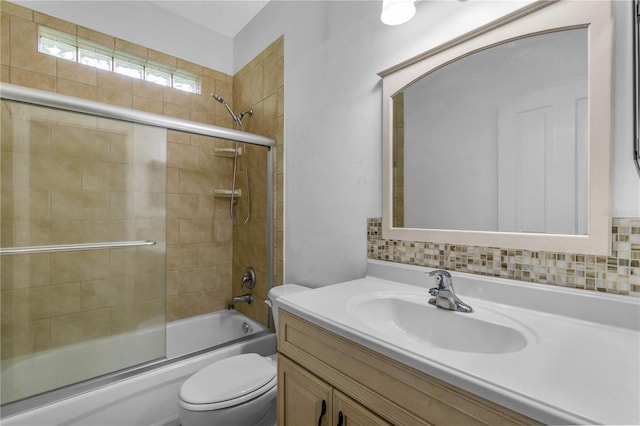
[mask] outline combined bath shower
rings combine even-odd
[[[247,216],[241,221],[237,220],[234,214],[234,207],[236,203],[235,190],[235,184],[237,171],[237,167],[239,146],[239,142],[235,142],[235,148],[231,195],[230,206],[230,217],[234,225],[239,226],[245,225],[249,220],[251,212],[251,199],[249,186],[248,171],[246,144],[242,144],[244,167],[244,175],[247,197]],[[235,114],[227,102],[218,94],[214,92],[210,94],[214,99],[224,105],[232,117],[236,128],[238,130],[244,131],[242,120],[245,115],[249,115],[251,117],[253,114],[253,109],[251,108],[238,114]]]

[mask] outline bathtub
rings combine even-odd
[[[77,425],[131,426],[136,425],[179,426],[178,415],[177,394],[182,383],[196,371],[218,360],[237,354],[253,352],[268,356],[276,353],[276,336],[260,324],[233,310],[224,310],[168,323],[166,327],[166,360],[136,371],[127,373],[127,377],[77,395],[13,415],[8,415],[3,411],[2,426]],[[117,337],[134,342],[143,339],[144,332]],[[26,401],[17,403],[23,405],[30,403]],[[50,354],[54,358],[60,355]]]

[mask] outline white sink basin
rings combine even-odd
[[[428,300],[423,293],[409,294],[405,293],[377,292],[354,298],[349,305],[353,313],[365,325],[379,332],[397,339],[404,338],[431,347],[454,351],[490,354],[505,354],[519,351],[527,347],[528,341],[522,326],[506,316],[484,307],[474,306],[475,311],[471,313],[463,313],[450,311],[428,304]]]

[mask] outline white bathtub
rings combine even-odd
[[[276,352],[276,338],[274,333],[264,334],[265,328],[258,323],[233,310],[225,310],[168,323],[166,333],[167,359],[175,361],[82,394],[2,419],[2,426],[75,425],[88,426],[95,425],[114,426],[155,425],[179,425],[178,416],[177,394],[181,385],[189,376],[210,363],[237,354],[252,352],[270,356]],[[254,338],[237,342],[232,341],[253,334]],[[217,350],[202,353],[197,352],[221,345]],[[128,335],[137,340],[142,336]]]

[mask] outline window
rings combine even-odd
[[[181,90],[193,93],[199,93],[199,88],[198,90],[197,83],[193,79],[187,76],[183,76],[176,73],[173,76],[173,87]]]
[[[39,51],[56,57],[73,61],[77,61],[76,52],[76,47],[70,41],[65,39],[47,35],[41,35],[39,39]]]
[[[144,66],[130,62],[124,59],[114,58],[114,72],[138,79],[144,79]]]
[[[160,64],[153,63],[144,58],[139,58],[68,34],[41,26],[39,28],[38,51],[59,58],[72,61],[103,70],[115,72],[119,74],[188,92],[197,94],[201,93],[199,77],[183,70],[173,70]]]
[[[172,77],[170,73],[164,72],[160,70],[147,67],[145,70],[145,80],[164,86],[172,86]]]
[[[104,54],[88,49],[78,48],[78,58],[77,62],[86,65],[108,71],[112,71],[113,58]]]

